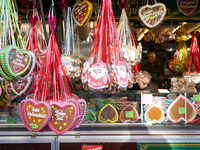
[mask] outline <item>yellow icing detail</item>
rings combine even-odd
[[[83,9],[86,10],[87,10],[87,8]]]
[[[65,126],[66,126],[66,123],[62,124]]]
[[[32,121],[35,122],[35,120]]]
[[[45,113],[45,110],[42,112]]]
[[[86,15],[86,13],[83,14]]]
[[[68,117],[67,115],[66,118]]]
[[[75,108],[72,107],[69,109],[73,110]]]
[[[63,127],[59,127],[60,131],[62,128]]]
[[[74,13],[77,14],[77,12]]]
[[[26,110],[28,111],[28,107]]]
[[[55,122],[55,126],[56,125],[59,123]]]
[[[31,119],[31,117],[28,118]]]
[[[79,17],[74,17],[77,18]]]
[[[51,108],[54,108],[54,106],[51,106]]]
[[[43,110],[43,108],[40,109]]]
[[[52,117],[53,119],[53,116]]]
[[[30,106],[29,104],[28,108],[32,107]]]
[[[92,10],[92,6],[91,2],[87,1],[83,1],[81,4],[82,6],[85,2],[88,6],[88,11],[86,12],[88,12],[81,23],[80,26],[83,26],[88,19],[88,18],[90,15]]]
[[[39,122],[41,122],[40,118],[38,121]]]

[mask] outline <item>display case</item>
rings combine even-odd
[[[40,149],[44,148],[44,143],[46,143],[46,148],[51,150],[58,149],[62,150],[67,148],[74,149],[81,149],[81,145],[103,145],[104,150],[115,148],[117,150],[122,148],[129,149],[133,149],[133,148],[142,150],[151,148],[150,143],[162,143],[166,144],[172,143],[185,145],[193,143],[199,148],[200,136],[199,125],[198,121],[199,115],[199,97],[198,93],[160,93],[156,92],[152,93],[136,92],[128,92],[110,94],[106,93],[103,94],[80,91],[76,93],[79,97],[86,99],[88,105],[87,110],[89,112],[86,116],[84,121],[79,128],[76,128],[61,135],[57,135],[53,131],[43,132],[32,132],[27,130],[19,118],[18,106],[8,107],[1,111],[0,138],[0,145],[5,146],[8,150],[14,144],[29,144],[29,147]],[[109,113],[117,112],[115,113],[116,118],[110,117]],[[109,112],[109,109],[114,109],[114,111]],[[22,147],[26,147],[25,145],[21,145]],[[128,106],[125,110],[126,104]],[[102,109],[106,110],[105,113]],[[92,113],[95,117],[91,116]]]

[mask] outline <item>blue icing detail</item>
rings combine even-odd
[[[10,61],[11,60],[14,58],[10,57]]]
[[[14,55],[14,52],[12,52],[11,55]]]
[[[80,66],[80,64],[77,64],[77,66]]]
[[[64,63],[65,65],[69,65],[69,63]]]

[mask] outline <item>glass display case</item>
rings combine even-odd
[[[63,149],[66,147],[73,147],[77,149],[81,149],[81,145],[86,144],[98,144],[103,145],[104,149],[110,149],[108,143],[113,146],[115,145],[117,149],[125,144],[131,145],[137,149],[137,145],[144,143],[197,143],[200,141],[199,120],[198,122],[199,114],[199,93],[161,93],[155,92],[151,93],[135,92],[127,92],[110,94],[106,93],[103,94],[80,91],[76,93],[80,98],[84,98],[87,102],[87,112],[84,121],[79,128],[76,128],[61,135],[57,135],[53,131],[43,132],[32,132],[27,130],[20,119],[19,109],[16,103],[11,106],[1,110],[0,121],[0,128],[1,132],[0,141],[3,144],[10,143],[14,144],[27,143],[37,144],[46,143],[50,144],[49,149]],[[76,147],[72,145],[76,143]]]

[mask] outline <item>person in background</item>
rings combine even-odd
[[[153,84],[151,82],[151,78],[152,78],[150,74],[146,71],[142,71],[142,75],[141,73],[138,83],[134,84],[133,83],[133,87],[127,90],[134,90],[138,91],[142,90],[145,91],[149,91],[147,92],[151,91],[151,90],[153,86]]]
[[[159,87],[164,82],[165,78],[164,69],[163,65],[159,64],[157,61],[156,53],[154,52],[150,52],[148,55],[148,62],[142,66],[142,71],[147,71],[152,77],[151,81],[157,85]]]

